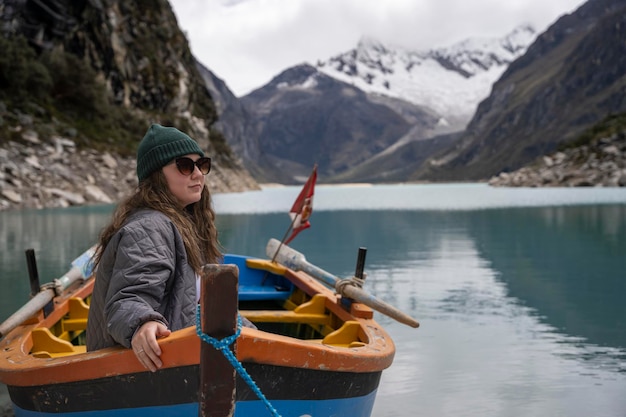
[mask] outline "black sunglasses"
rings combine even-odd
[[[211,158],[207,157],[202,157],[194,162],[191,158],[185,157],[175,158],[175,163],[178,170],[182,175],[188,176],[192,174],[197,166],[200,171],[203,175],[207,175],[211,169]]]

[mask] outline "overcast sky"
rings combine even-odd
[[[193,53],[197,59],[222,79],[236,96],[242,96],[265,84],[284,69],[306,62],[313,64],[319,59],[324,60],[355,47],[361,37],[370,37],[387,44],[418,50],[447,46],[470,37],[502,37],[520,24],[529,23],[542,32],[559,17],[577,9],[585,0],[170,0],[180,26],[187,36]]]

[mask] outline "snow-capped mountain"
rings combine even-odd
[[[469,39],[449,47],[420,51],[414,51],[388,46],[371,39],[362,39],[355,49],[331,58],[327,61],[320,61],[317,65],[318,70],[330,76],[355,86],[368,93],[375,93],[401,99],[432,109],[443,118],[442,122],[455,126],[464,127],[474,113],[478,104],[489,95],[492,85],[503,73],[511,62],[523,54],[538,35],[531,25],[522,25],[503,38]]]

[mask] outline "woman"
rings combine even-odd
[[[137,191],[118,206],[109,225],[103,229],[95,255],[96,279],[90,307],[87,331],[87,350],[94,350],[117,345],[132,347],[139,361],[148,369],[154,372],[162,366],[161,351],[156,339],[168,336],[171,332],[194,324],[196,307],[199,296],[197,284],[202,265],[219,262],[221,255],[219,250],[210,193],[205,184],[205,177],[210,171],[211,161],[188,135],[174,128],[153,124],[139,144],[137,156],[137,174],[139,182]]]

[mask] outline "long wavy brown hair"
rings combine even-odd
[[[199,201],[188,206],[182,211],[178,202],[169,190],[165,176],[160,169],[151,174],[148,178],[140,182],[137,191],[119,204],[113,214],[111,223],[102,230],[94,257],[94,265],[98,265],[102,257],[104,250],[114,235],[125,223],[128,218],[134,211],[144,208],[154,209],[163,213],[173,222],[182,237],[190,266],[199,274],[203,265],[207,263],[218,263],[222,256],[218,240],[218,234],[214,223],[215,215],[209,190],[205,184]]]

